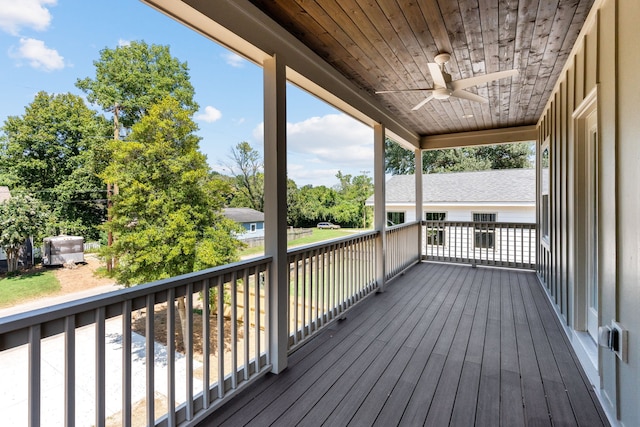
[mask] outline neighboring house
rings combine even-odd
[[[224,216],[244,226],[245,232],[236,236],[239,240],[245,240],[264,237],[264,213],[258,211],[250,208],[227,208],[222,211]]]
[[[454,221],[479,221],[525,223],[536,223],[535,205],[536,195],[536,174],[534,169],[509,169],[507,170],[490,170],[471,172],[423,174],[423,220]],[[416,220],[415,203],[415,175],[395,175],[386,182],[386,208],[388,225],[395,225]],[[373,206],[373,196],[366,201],[366,206]]]

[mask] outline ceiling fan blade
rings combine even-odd
[[[439,65],[435,63],[427,63],[431,75],[434,81],[434,85],[442,87],[447,87],[447,84],[444,77],[441,69]]]
[[[375,94],[383,94],[394,93],[415,92],[427,92],[432,91],[435,89],[433,88],[420,88],[418,89],[407,89],[391,90],[387,90],[375,91]]]
[[[458,80],[451,82],[451,86],[454,91],[467,88],[472,86],[490,82],[492,81],[501,79],[518,75],[518,70],[514,69],[513,70],[509,70],[497,72],[479,76]]]
[[[482,103],[488,103],[488,99],[476,94],[462,90],[457,90],[452,92],[451,96],[455,97],[469,100]]]
[[[431,95],[429,96],[412,108],[413,111],[415,111],[419,109],[425,105],[432,99],[433,99],[433,95]]]

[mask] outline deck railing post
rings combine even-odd
[[[383,292],[385,287],[386,267],[385,269],[386,257],[386,221],[385,198],[385,132],[384,125],[377,123],[374,127],[374,224],[374,229],[380,232],[379,238],[376,241],[376,281],[378,285],[378,291]]]
[[[415,198],[416,202],[415,211],[416,219],[421,225],[423,218],[423,183],[422,160],[422,150],[418,148],[414,150],[415,158]],[[417,244],[418,258],[420,261],[422,254],[422,244],[423,240],[422,231],[422,226],[419,225],[417,235]]]
[[[286,220],[287,213],[286,196],[287,192],[286,143],[286,71],[284,58],[273,55],[263,63],[264,81],[264,175],[265,251],[266,255],[273,257],[269,287],[268,316],[269,358],[274,373],[279,373],[287,367],[288,334],[287,327],[288,293],[287,225]]]

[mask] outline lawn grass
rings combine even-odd
[[[341,229],[320,229],[314,228],[311,236],[308,236],[293,240],[288,243],[288,247],[307,245],[325,240],[329,240],[346,236],[354,234],[353,231],[348,231]]]
[[[322,229],[312,228],[312,235],[289,241],[287,245],[290,248],[296,246],[300,246],[307,245],[322,241],[329,240],[346,236],[351,235],[361,230],[329,229]],[[255,246],[257,247],[247,248],[239,254],[242,259],[250,256],[261,256],[264,252],[264,246]]]
[[[39,272],[22,274],[10,277],[4,277],[0,279],[0,307],[5,307],[14,305],[19,302],[57,292],[61,289],[61,285],[55,276],[52,271],[41,271]]]

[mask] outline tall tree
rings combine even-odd
[[[33,197],[25,195],[18,195],[0,203],[0,246],[7,255],[8,272],[12,272],[17,271],[19,254],[21,249],[28,238],[32,236],[38,237],[40,231],[46,220],[46,212],[39,200]]]
[[[105,166],[99,152],[110,132],[108,122],[94,111],[87,107],[82,98],[72,94],[49,94],[40,91],[25,109],[23,116],[11,116],[6,120],[2,129],[4,134],[0,139],[0,168],[3,172],[0,178],[0,184],[9,186],[14,191],[28,191],[47,204],[57,219],[58,231],[69,234],[79,234],[89,238],[96,238],[98,234],[97,226],[102,223],[105,217],[103,182],[97,177],[97,173]]]
[[[248,207],[262,212],[264,208],[264,179],[263,170],[264,164],[259,152],[253,148],[248,142],[241,142],[231,149],[228,163],[223,164],[235,178],[235,188],[237,192],[230,205],[234,207]]]
[[[168,96],[172,96],[182,108],[192,113],[198,110],[198,106],[194,99],[194,89],[190,82],[187,64],[171,56],[169,47],[160,45],[148,45],[143,41],[134,41],[112,49],[106,48],[100,51],[100,59],[94,62],[96,73],[95,79],[87,78],[77,80],[76,86],[85,92],[89,101],[98,105],[105,110],[113,113],[113,131],[114,139],[120,139],[121,127],[125,128],[125,135],[133,125],[141,119],[153,105]],[[111,195],[118,190],[117,183],[107,184],[107,195],[109,206],[112,202]],[[111,272],[112,260],[107,258],[107,269]],[[112,245],[112,233],[108,232],[108,246]]]
[[[532,167],[531,159],[534,153],[532,144],[524,143],[515,143],[476,147],[423,151],[423,173],[430,173],[470,171],[493,169],[528,168]],[[387,173],[396,174],[414,174],[415,168],[414,155],[412,151],[406,150],[396,143],[388,139],[385,142],[385,157]]]
[[[373,194],[374,188],[372,178],[364,174],[355,176],[343,174],[340,170],[336,176],[339,182],[336,188],[338,196],[338,202],[332,210],[332,215],[335,221],[344,226],[353,227],[366,227],[365,200]]]
[[[100,59],[94,62],[96,73],[95,78],[77,79],[76,86],[86,93],[88,101],[99,105],[103,110],[111,112],[127,130],[135,123],[157,102],[170,95],[179,103],[180,107],[193,113],[199,108],[194,99],[194,89],[190,82],[187,64],[171,56],[169,47],[161,45],[149,45],[142,41],[133,41],[127,45],[119,46],[114,49],[106,48],[100,51]]]
[[[113,140],[107,147],[113,159],[102,175],[105,181],[119,184],[119,194],[115,195],[111,221],[104,226],[117,236],[109,254],[120,260],[114,272],[119,282],[126,285],[132,285],[191,272],[198,269],[235,261],[240,244],[233,236],[233,232],[238,230],[237,225],[219,214],[227,190],[224,180],[211,180],[206,158],[198,150],[199,138],[194,134],[196,127],[190,116],[190,111],[183,109],[180,102],[170,96],[148,109],[148,114],[132,127],[132,132],[126,141]]]

